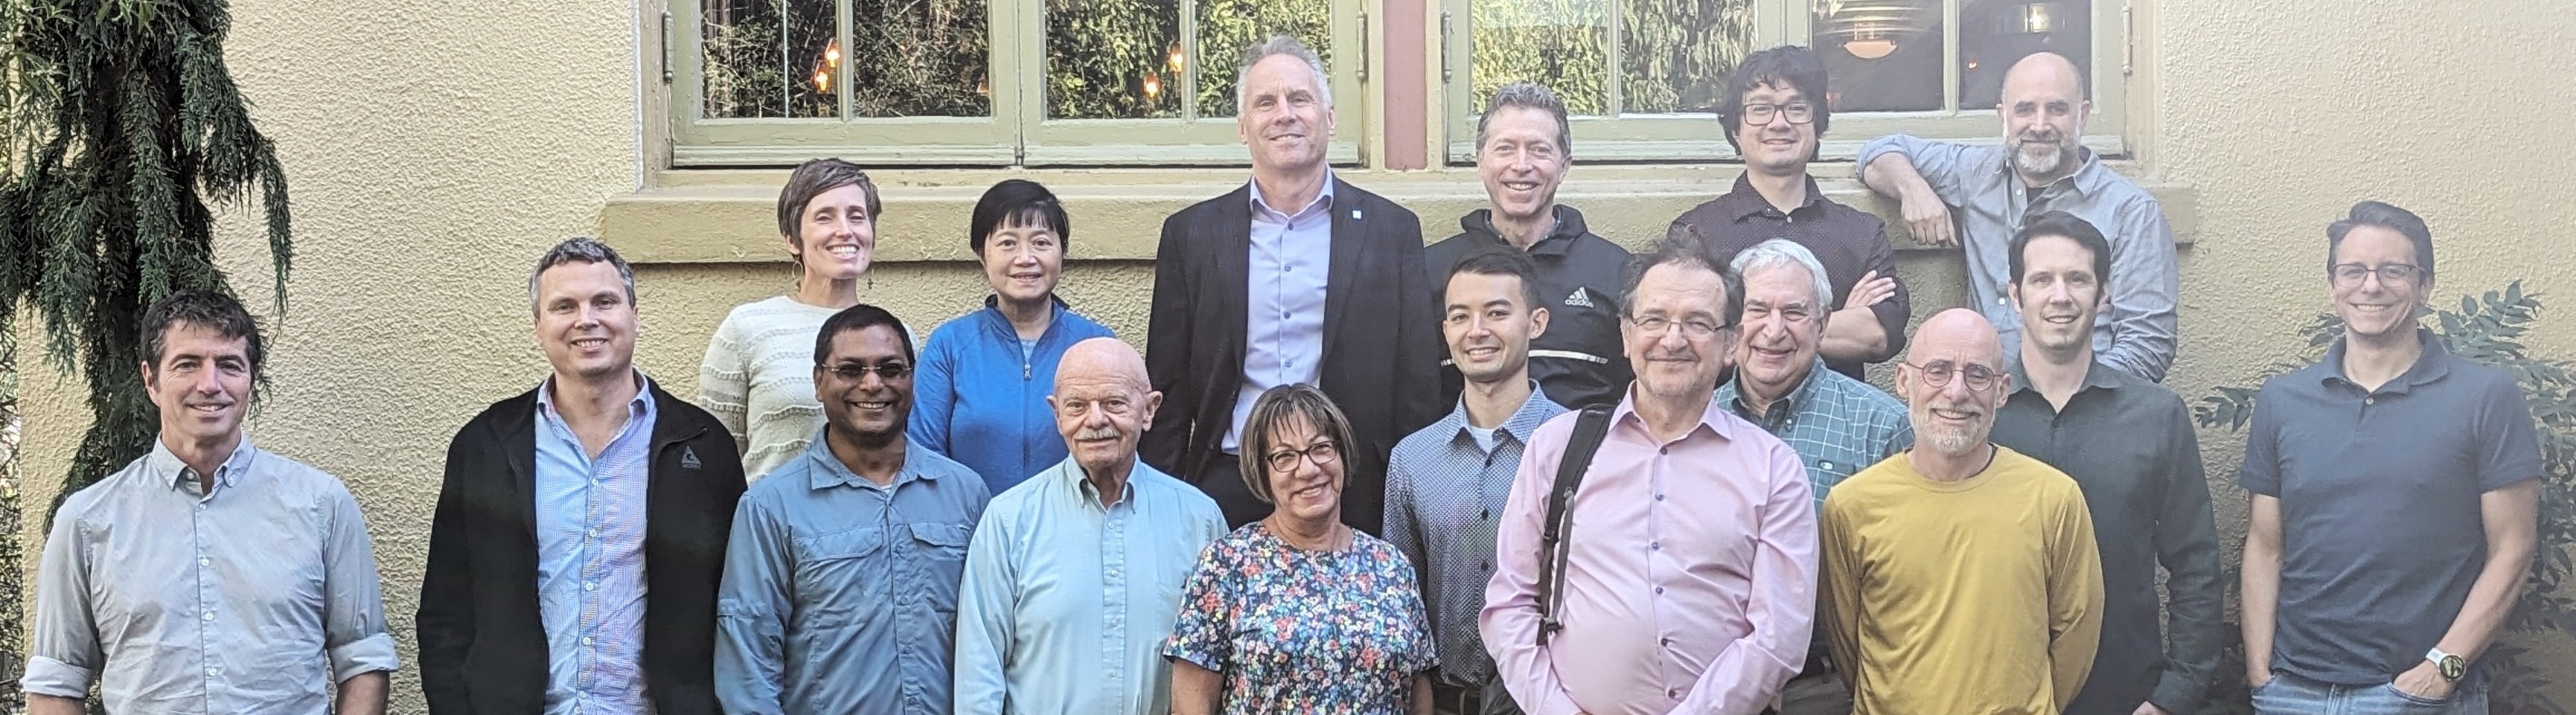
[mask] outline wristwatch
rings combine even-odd
[[[2455,682],[2464,677],[2467,664],[2467,660],[2458,655],[2452,654],[2442,651],[2438,646],[2429,650],[2425,657],[2429,661],[2437,665],[2440,675],[2447,680]]]

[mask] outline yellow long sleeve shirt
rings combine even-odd
[[[1910,452],[1889,458],[1835,486],[1824,503],[1820,520],[1824,581],[1820,603],[1836,663],[1855,692],[1855,715],[2055,715],[2073,698],[2090,670],[2098,644],[2104,595],[2095,537],[2082,494],[2074,480],[2036,459],[2000,447],[1988,469],[1962,482],[1934,482],[1914,470]]]

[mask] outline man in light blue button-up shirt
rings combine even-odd
[[[259,330],[237,300],[214,292],[182,291],[154,306],[144,317],[143,383],[158,410],[160,431],[149,454],[64,501],[45,545],[39,569],[31,656],[21,680],[31,714],[78,715],[94,680],[108,712],[183,715],[234,713],[375,715],[386,707],[387,675],[398,663],[381,605],[380,586],[365,521],[350,492],[331,475],[252,446],[240,428],[264,354]]]
[[[1152,715],[1170,710],[1170,666],[1160,653],[1181,605],[1180,593],[1202,550],[1226,531],[1218,505],[1200,491],[1137,460],[1135,448],[1161,397],[1150,390],[1144,360],[1132,347],[1113,338],[1093,338],[1073,346],[1060,361],[1050,405],[1071,457],[996,497],[975,532],[960,597],[955,689],[957,713],[966,715]]]
[[[813,383],[827,423],[807,451],[750,487],[736,509],[720,591],[714,669],[717,697],[731,715],[945,715],[951,709],[951,661],[959,588],[971,533],[990,496],[984,481],[973,470],[927,449],[910,449],[905,436],[912,400],[911,368],[915,356],[908,330],[883,309],[861,303],[832,316],[819,329]]]

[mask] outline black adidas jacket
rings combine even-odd
[[[1619,295],[1625,267],[1632,256],[1626,249],[1588,231],[1582,214],[1572,207],[1557,205],[1555,230],[1529,248],[1527,254],[1537,266],[1539,293],[1551,316],[1547,332],[1533,341],[1529,372],[1549,399],[1572,409],[1593,404],[1616,404],[1634,375],[1622,349],[1619,320],[1623,313]],[[1461,218],[1462,232],[1428,247],[1425,254],[1436,305],[1446,307],[1441,295],[1453,266],[1463,257],[1480,248],[1512,246],[1493,229],[1489,209],[1478,209]],[[1444,406],[1454,407],[1463,386],[1459,372],[1446,361],[1444,352],[1441,391]]]

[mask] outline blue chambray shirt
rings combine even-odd
[[[1069,458],[996,496],[975,532],[962,587],[957,646],[956,711],[960,715],[1157,715],[1170,711],[1170,665],[1160,653],[1181,608],[1181,592],[1205,547],[1226,533],[1226,524],[1216,503],[1196,488],[1135,460],[1120,498],[1106,508],[1078,465]]]
[[[1231,454],[1239,449],[1241,428],[1260,394],[1272,386],[1315,382],[1319,379],[1332,238],[1332,214],[1337,181],[1328,168],[1316,199],[1305,207],[1269,207],[1256,183],[1250,192],[1251,211],[1247,298],[1247,336],[1242,380],[1221,448]]]
[[[1497,527],[1530,434],[1547,421],[1570,410],[1548,399],[1532,382],[1532,395],[1496,429],[1494,449],[1486,452],[1471,435],[1463,401],[1445,418],[1404,438],[1392,449],[1386,489],[1384,538],[1413,563],[1433,624],[1442,680],[1456,686],[1477,686],[1490,678],[1495,666],[1482,642],[1477,623],[1487,585],[1493,574]]]
[[[804,453],[750,487],[736,509],[719,596],[714,671],[718,698],[731,715],[846,713],[860,715],[946,715],[952,706],[951,659],[959,589],[972,532],[991,496],[983,480],[969,468],[927,449],[907,448],[905,464],[889,486],[880,486],[852,472],[831,454],[826,436],[818,433]]]
[[[549,656],[545,714],[642,713],[648,706],[641,667],[645,587],[643,552],[652,432],[658,415],[648,381],[639,371],[637,395],[629,402],[627,422],[597,457],[591,457],[555,409],[551,379],[537,390],[538,422],[535,439],[534,483],[540,617],[547,634]]]
[[[333,685],[363,673],[395,670],[398,661],[380,602],[380,586],[363,515],[347,489],[331,475],[255,447],[245,437],[216,472],[212,491],[201,491],[198,476],[156,439],[152,452],[64,501],[50,532],[38,572],[31,655],[20,685],[29,693],[80,699],[95,679],[108,712],[159,715],[256,712],[283,715],[323,715],[330,710]]]

